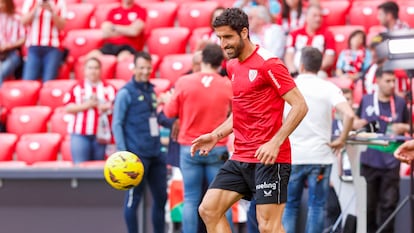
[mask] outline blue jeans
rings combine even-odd
[[[71,134],[71,152],[73,163],[77,164],[84,161],[99,160],[104,160],[105,156],[106,144],[101,144],[97,142],[95,135],[89,135]]]
[[[144,176],[142,182],[136,187],[127,191],[126,193],[124,205],[124,217],[127,225],[128,233],[138,233],[137,209],[143,194],[145,185],[148,184],[152,195],[152,214],[151,214],[153,229],[153,233],[165,233],[165,206],[167,198],[167,167],[164,153],[160,156],[154,157],[147,157],[139,156],[144,166]]]
[[[23,72],[23,80],[37,80],[40,76],[44,82],[55,79],[58,73],[58,70],[62,61],[63,54],[61,50],[55,47],[41,46],[30,46],[28,49],[28,53]]]
[[[17,50],[16,51],[12,51],[8,54],[7,58],[3,61],[0,61],[0,87],[2,83],[7,77],[8,77],[12,75],[19,66],[21,63],[21,58]]]
[[[322,233],[324,226],[324,208],[329,192],[329,182],[332,165],[292,165],[292,169],[288,186],[288,198],[282,220],[286,233],[296,233],[297,220],[299,215],[299,210],[304,186],[307,184],[309,193],[308,198],[308,209],[305,233]]]
[[[204,180],[209,186],[212,181],[224,163],[224,160],[219,158],[228,150],[225,146],[218,146],[212,149],[207,156],[200,156],[198,152],[192,158],[190,152],[190,146],[185,146],[181,145],[180,150],[180,168],[182,173],[184,186],[184,200],[182,222],[183,233],[192,233],[197,232],[199,220],[198,207],[204,194],[203,183]],[[231,208],[226,214],[230,224],[232,225]]]

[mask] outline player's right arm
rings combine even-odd
[[[192,141],[191,154],[193,157],[197,150],[200,150],[200,155],[208,155],[209,151],[211,151],[219,140],[229,135],[233,132],[233,115],[231,114],[223,123],[210,133],[202,135]]]

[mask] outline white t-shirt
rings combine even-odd
[[[333,164],[335,157],[332,150],[328,144],[331,140],[332,130],[333,110],[338,103],[347,102],[340,89],[332,83],[317,77],[316,75],[310,74],[300,74],[295,80],[298,88],[304,97],[309,109],[307,114],[299,125],[289,137],[291,145],[292,155],[292,165],[313,164]],[[286,103],[284,114],[286,116],[291,107]]]

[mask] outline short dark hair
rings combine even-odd
[[[305,46],[301,51],[301,62],[304,66],[304,69],[307,71],[311,72],[316,73],[320,70],[322,63],[322,58],[323,56],[321,52],[316,48],[308,46]]]
[[[382,67],[384,66],[378,66],[376,72],[375,71],[375,76],[376,78],[380,78],[384,75],[382,74],[389,74],[394,75],[394,70],[386,70]]]
[[[393,1],[388,1],[383,3],[378,6],[378,9],[382,9],[385,13],[391,13],[394,19],[398,19],[399,17],[399,8],[398,4]]]
[[[210,64],[213,68],[217,68],[221,65],[224,58],[223,52],[220,46],[216,44],[210,43],[205,46],[205,47],[202,51],[202,62],[206,64]]]
[[[138,58],[142,58],[146,60],[151,62],[152,60],[152,58],[150,54],[146,52],[142,51],[138,51],[140,52],[136,52],[134,56],[134,65],[138,59]]]
[[[245,28],[249,29],[249,23],[247,14],[242,10],[239,8],[226,8],[223,13],[216,17],[216,18],[213,23],[214,28],[222,26],[230,26],[231,29],[235,31],[240,35],[243,28]]]

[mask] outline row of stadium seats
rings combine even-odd
[[[32,165],[38,162],[55,161],[63,161],[72,162],[72,159],[70,151],[70,141],[69,137],[64,138],[60,134],[47,132],[48,133],[38,133],[24,134],[20,136],[12,133],[0,133],[0,140],[2,143],[2,150],[0,150],[0,162],[13,161],[21,162],[25,165]]]
[[[148,35],[153,29],[161,27],[169,27],[178,26],[187,28],[191,31],[199,27],[205,27],[210,26],[211,19],[211,15],[215,8],[223,4],[216,1],[191,1],[179,4],[173,1],[156,1],[154,2],[141,2],[140,5],[147,9],[148,15],[146,25],[146,31]],[[377,17],[377,6],[384,2],[381,0],[373,0],[367,1],[362,0],[352,1],[344,0],[330,1],[321,1],[322,11],[324,17],[324,21],[327,26],[346,25],[346,24],[355,25],[363,25],[367,30],[372,26],[378,24]],[[101,23],[105,20],[108,13],[111,9],[119,5],[119,2],[112,2],[95,4],[88,2],[74,3],[68,4],[67,21],[64,31],[67,32],[74,29],[89,29],[100,28]],[[397,3],[400,5],[400,18],[404,21],[408,22],[411,26],[414,26],[414,1],[401,0]]]
[[[5,81],[0,88],[0,106],[7,110],[6,114],[10,113],[12,109],[18,107],[39,106],[48,107],[52,111],[63,105],[63,101],[64,93],[68,91],[77,81],[75,80],[51,80],[44,83],[43,84],[38,81],[20,80],[14,80],[12,81]],[[155,85],[155,91],[157,94],[165,91],[169,89],[171,85],[171,81],[164,79],[150,79],[151,83]],[[121,88],[127,81],[120,79],[109,79],[105,81],[110,83],[117,89]]]

